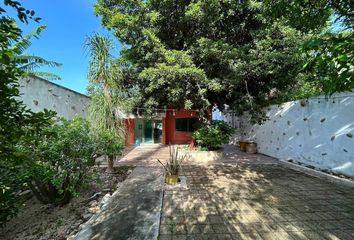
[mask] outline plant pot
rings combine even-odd
[[[248,142],[249,141],[244,140],[240,140],[239,143],[240,150],[244,152],[246,151],[246,146]]]
[[[165,183],[170,185],[174,185],[178,183],[178,175],[166,175],[165,178]]]
[[[257,152],[257,144],[254,142],[248,142],[246,145],[246,153],[256,154]]]

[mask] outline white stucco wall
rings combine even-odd
[[[281,105],[274,105],[266,109],[266,115],[270,118],[261,125],[254,125],[250,124],[246,116],[241,117],[241,128],[248,138],[257,142],[259,152],[279,159],[286,160],[291,159],[324,170],[329,170],[349,176],[354,177],[354,93],[349,92],[345,92],[328,97],[322,96],[312,98],[304,101],[305,106],[301,106],[301,101],[288,102]]]
[[[42,79],[35,77],[31,77],[25,78],[19,80],[20,86],[19,90],[21,95],[20,100],[24,102],[32,111],[36,112],[41,111],[45,109],[52,110],[56,112],[58,117],[63,117],[67,119],[71,119],[77,114],[86,117],[87,109],[90,99],[88,96],[82,94]]]

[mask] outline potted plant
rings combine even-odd
[[[241,131],[241,133],[239,141],[238,140],[240,150],[244,152],[246,152],[246,147],[249,142],[249,140],[245,139],[246,134],[245,131]]]
[[[178,180],[178,175],[181,167],[181,163],[186,159],[186,155],[184,155],[180,156],[179,154],[178,147],[170,146],[169,145],[169,150],[170,154],[169,158],[165,164],[161,161],[157,159],[159,163],[163,166],[166,174],[165,177],[165,183],[172,185],[177,184]]]

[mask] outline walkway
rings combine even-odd
[[[76,235],[76,240],[129,240],[146,240],[157,239],[159,231],[160,213],[162,203],[163,189],[163,176],[161,168],[141,167],[136,167],[129,177],[125,180],[123,185],[115,192],[106,205],[103,206],[101,212],[96,215],[87,222],[85,227]]]

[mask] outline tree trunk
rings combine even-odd
[[[107,159],[107,168],[106,172],[109,173],[113,173],[114,171],[114,166],[113,168],[114,164],[114,156],[108,156]]]

